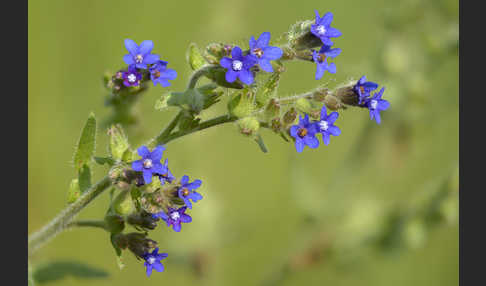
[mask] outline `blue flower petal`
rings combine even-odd
[[[342,33],[337,29],[332,27],[328,27],[330,28],[327,28],[326,32],[326,36],[331,37],[338,37],[342,35]]]
[[[301,139],[300,138],[296,138],[295,142],[295,146],[298,153],[299,151],[299,153],[303,151],[305,144],[304,146],[304,141]]]
[[[243,69],[239,72],[238,77],[242,82],[248,85],[252,84],[254,79],[252,74],[251,71]]]
[[[263,54],[262,58],[270,60],[275,60],[279,59],[283,55],[283,51],[280,48],[276,47],[272,47],[270,46],[263,49]]]
[[[137,55],[138,51],[138,46],[133,40],[129,39],[125,39],[124,43],[127,50],[132,56],[133,57]]]
[[[189,177],[186,175],[184,175],[181,179],[180,183],[182,184],[180,185],[186,185],[189,181]]]
[[[152,265],[147,263],[146,264],[146,273],[147,277],[150,277],[152,272]]]
[[[226,72],[225,77],[226,81],[230,83],[234,82],[237,78],[238,77],[238,73],[234,71],[231,68]]]
[[[328,120],[329,124],[333,124],[338,118],[339,114],[338,112],[332,112],[327,118],[327,122]]]
[[[150,153],[149,149],[145,146],[142,146],[137,149],[138,155],[144,158],[148,157],[150,154]]]
[[[270,32],[263,32],[260,36],[257,41],[257,45],[255,45],[259,48],[263,48],[267,46],[268,46],[271,36]]]
[[[181,214],[180,219],[181,222],[188,223],[192,222],[192,218],[189,215],[185,214]]]
[[[322,135],[322,140],[325,145],[328,145],[330,142],[330,136],[328,132],[325,131],[321,133]]]
[[[258,63],[261,69],[267,72],[273,72],[273,68],[272,65],[269,60],[261,58]]]
[[[143,160],[137,160],[132,162],[132,169],[135,171],[142,171],[143,169]]]
[[[147,65],[148,64],[154,64],[159,60],[160,56],[156,54],[150,54],[146,55],[143,59],[142,63]]]
[[[319,24],[322,25],[326,26],[326,27],[330,25],[333,19],[333,14],[332,12],[329,12],[325,13],[321,19],[320,18]]]
[[[158,261],[156,262],[152,265],[154,269],[158,272],[163,272],[164,270],[164,266]]]
[[[140,45],[138,51],[138,53],[144,56],[144,57],[152,51],[153,47],[153,42],[150,40],[144,40]]]
[[[161,145],[156,146],[158,147],[153,148],[155,149],[151,152],[151,158],[153,161],[160,162],[162,158],[163,154],[163,152],[165,149],[166,148]]]
[[[131,65],[135,63],[135,62],[132,55],[131,54],[128,54],[124,55],[123,59],[124,61],[127,65]]]
[[[309,146],[311,148],[317,148],[319,146],[319,142],[318,139],[313,136],[308,136],[308,135],[303,138],[305,145]]]
[[[341,134],[341,130],[336,126],[332,125],[333,126],[329,126],[327,130],[331,135],[335,136],[339,136]]]
[[[232,62],[233,62],[230,58],[226,57],[223,57],[220,61],[220,65],[225,68],[230,69],[232,68]]]
[[[242,56],[242,51],[240,47],[236,46],[232,48],[231,54],[233,59],[240,59]]]
[[[152,181],[152,172],[150,170],[144,169],[143,170],[143,176],[145,184],[150,184]]]

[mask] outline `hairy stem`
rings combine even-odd
[[[188,89],[194,89],[199,79],[207,73],[209,69],[214,67],[214,65],[207,65],[201,68],[202,69],[197,70],[192,74],[188,84]]]
[[[108,231],[105,221],[101,220],[80,220],[76,221],[73,221],[66,225],[66,228],[81,227],[91,227],[100,228]]]
[[[41,246],[67,227],[67,226],[77,214],[95,198],[111,185],[110,177],[106,176],[90,188],[75,201],[66,208],[47,224],[43,228],[29,236],[28,243],[28,253],[29,257]]]

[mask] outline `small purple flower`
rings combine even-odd
[[[337,119],[339,115],[338,112],[331,112],[328,116],[327,113],[326,106],[324,105],[321,110],[320,119],[320,121],[318,121],[319,131],[322,135],[322,139],[324,144],[327,145],[330,143],[330,135],[337,136],[339,136],[341,133],[340,129],[336,126],[335,127],[334,123]]]
[[[336,73],[336,67],[334,63],[327,64],[327,58],[334,58],[340,54],[341,50],[342,49],[338,48],[331,49],[331,46],[329,46],[323,45],[319,51],[318,54],[314,49],[313,52],[313,60],[316,64],[317,65],[316,70],[315,79],[318,80],[323,76],[326,70],[330,73]]]
[[[358,94],[359,99],[359,103],[360,105],[363,103],[366,98],[370,96],[370,92],[378,88],[378,84],[373,82],[367,81],[366,80],[366,76],[362,76],[353,88],[353,89],[357,95]]]
[[[139,71],[138,73],[137,69],[132,65],[128,67],[128,71],[126,71],[122,72],[123,84],[128,87],[133,86],[137,86],[139,85],[142,78],[142,75]]]
[[[322,43],[329,46],[333,46],[333,42],[329,39],[332,37],[338,37],[342,35],[342,34],[338,29],[330,27],[330,25],[333,19],[333,14],[330,12],[325,13],[321,19],[317,10],[315,10],[316,17],[315,20],[315,24],[311,25],[311,33],[317,37],[321,39]]]
[[[168,62],[161,60],[159,60],[152,66],[149,69],[151,75],[151,79],[154,85],[155,86],[158,82],[163,87],[167,87],[171,85],[171,83],[167,80],[175,80],[177,76],[177,72],[176,71],[172,69],[168,69],[167,66]]]
[[[159,55],[151,54],[153,47],[153,42],[149,40],[144,41],[138,46],[133,40],[129,39],[125,39],[125,46],[129,54],[125,55],[123,59],[127,65],[135,65],[135,67],[142,69],[147,69],[147,65],[156,63],[159,59]]]
[[[162,253],[158,254],[158,252],[159,248],[155,248],[152,252],[153,253],[145,253],[142,258],[145,260],[144,266],[146,267],[146,273],[147,277],[151,277],[152,269],[154,269],[158,272],[162,272],[164,271],[164,267],[161,262],[161,260],[169,256],[168,255],[167,253]]]
[[[159,145],[151,152],[149,150],[146,146],[142,146],[137,149],[138,153],[142,158],[142,159],[132,162],[132,169],[136,171],[140,171],[143,173],[143,177],[146,185],[151,183],[153,174],[162,174],[167,173],[166,167],[161,163],[162,156],[165,149],[164,147]]]
[[[267,72],[273,72],[273,68],[270,62],[271,60],[275,60],[280,59],[283,53],[281,49],[277,47],[268,46],[269,42],[271,36],[269,32],[263,32],[257,40],[252,36],[249,42],[250,54],[256,57],[257,62],[261,69]]]
[[[166,183],[166,182],[171,183],[175,178],[171,172],[168,167],[168,159],[166,159],[163,166],[165,168],[166,172],[167,173],[160,174],[159,177],[162,185]]]
[[[185,210],[187,209],[187,205],[177,209],[178,210],[169,207],[168,210],[168,214],[167,214],[163,211],[160,212],[156,214],[152,214],[152,217],[157,219],[158,218],[162,219],[162,220],[166,221],[168,227],[172,226],[174,231],[179,232],[180,232],[181,228],[181,223],[189,223],[193,220],[192,219],[189,215],[185,214]]]
[[[250,85],[254,81],[254,77],[250,69],[257,62],[256,57],[251,55],[243,56],[241,48],[235,45],[231,52],[232,58],[224,57],[220,60],[220,65],[228,70],[225,75],[226,81],[230,83],[235,81],[238,77],[244,84]]]
[[[179,189],[178,190],[178,194],[179,198],[181,198],[190,209],[192,209],[192,205],[190,200],[191,200],[195,203],[203,198],[202,195],[195,191],[195,189],[199,188],[201,186],[202,182],[201,180],[196,180],[191,183],[189,183],[189,177],[186,175],[184,175],[181,180],[181,185]]]
[[[295,145],[297,152],[302,152],[306,144],[311,148],[317,148],[319,145],[319,140],[314,136],[318,132],[318,128],[315,123],[309,123],[309,117],[307,113],[303,119],[300,115],[299,118],[299,124],[291,126],[290,131],[291,136],[295,138]]]
[[[380,113],[380,111],[385,110],[390,106],[390,103],[386,100],[381,99],[382,96],[385,88],[383,86],[380,91],[376,92],[375,93],[371,98],[367,98],[365,101],[365,105],[369,110],[370,114],[370,118],[375,120],[379,125],[381,121]]]

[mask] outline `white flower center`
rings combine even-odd
[[[238,60],[234,60],[232,63],[232,67],[234,71],[240,71],[242,68],[243,64],[242,62]]]
[[[371,100],[370,105],[372,109],[376,109],[377,107],[378,101],[376,100]]]
[[[326,131],[329,127],[328,122],[326,121],[320,121],[319,124],[321,130]]]
[[[143,162],[143,167],[147,169],[151,168],[153,165],[152,160],[150,159],[145,159]]]
[[[136,63],[142,63],[143,61],[143,56],[141,54],[137,54],[139,55],[136,55],[135,59]]]
[[[326,33],[326,29],[325,28],[323,25],[320,25],[316,27],[316,30],[319,35],[324,35]]]
[[[170,215],[173,220],[178,220],[180,217],[179,213],[177,211],[172,213],[170,214],[172,215]]]
[[[136,75],[135,75],[132,73],[127,76],[128,81],[132,83],[136,81]]]
[[[149,264],[153,264],[156,260],[156,258],[152,256],[148,258],[147,261]]]

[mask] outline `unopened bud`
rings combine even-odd
[[[142,212],[140,213],[136,213],[132,214],[127,217],[127,222],[132,225],[139,226],[143,228],[154,230],[157,225],[157,220],[152,217],[152,215],[146,212]]]
[[[206,48],[207,52],[211,55],[216,57],[217,58],[222,58],[225,54],[226,53],[225,49],[225,45],[224,45],[221,43],[210,43]]]
[[[128,148],[130,147],[126,136],[121,125],[117,124],[113,125],[109,128],[107,133],[109,136],[110,143],[109,144],[109,151],[114,160],[121,160],[123,155]]]
[[[123,217],[119,216],[121,215],[107,214],[104,219],[105,222],[108,230],[109,230],[110,233],[118,233],[122,232],[125,226],[125,223]]]
[[[337,110],[341,108],[345,108],[344,104],[343,104],[334,96],[330,94],[325,97],[324,103],[326,107],[332,110]]]
[[[260,124],[258,120],[254,117],[246,117],[238,121],[238,125],[240,128],[240,132],[243,134],[248,136],[254,134],[260,128]]]
[[[312,96],[315,101],[321,102],[325,100],[328,94],[328,89],[326,88],[319,88],[313,92]]]
[[[349,105],[356,106],[360,106],[358,105],[359,101],[359,95],[354,91],[353,86],[355,85],[349,85],[337,89],[335,92],[335,96],[343,103]]]
[[[284,114],[283,118],[283,122],[285,125],[289,125],[293,123],[294,123],[295,119],[296,121],[297,116],[297,112],[295,108],[293,107],[292,107]]]
[[[128,215],[132,213],[135,209],[135,206],[133,201],[129,190],[124,190],[119,193],[117,197],[113,200],[112,205],[114,211],[118,214],[123,216],[124,215]]]

